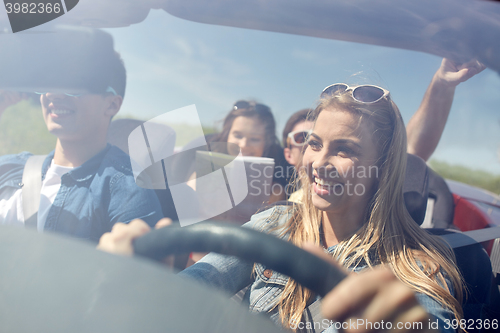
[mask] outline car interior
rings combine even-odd
[[[342,272],[309,253],[282,240],[244,228],[209,221],[182,228],[178,223],[152,232],[134,242],[135,256],[131,259],[96,251],[94,244],[53,234],[0,226],[0,332],[157,332],[276,332],[281,331],[266,318],[249,314],[247,309],[227,299],[231,296],[178,277],[175,272],[185,267],[190,252],[215,252],[239,257],[250,262],[259,262],[292,278],[319,295],[325,296],[344,276]],[[224,0],[145,0],[84,0],[74,2],[65,14],[34,30],[12,33],[7,14],[0,12],[0,66],[0,89],[31,93],[38,91],[67,91],[83,93],[103,90],[105,84],[94,64],[114,50],[114,42],[107,30],[139,24],[154,10],[194,23],[227,27],[236,31],[244,29],[390,47],[426,53],[461,61],[476,58],[499,75],[500,67],[500,3],[493,1],[465,0],[413,0],[348,1],[250,0],[243,2]],[[500,222],[492,212],[499,212],[500,202],[475,201],[466,195],[457,193],[450,184],[419,157],[408,154],[403,194],[407,210],[415,222],[431,234],[442,236],[457,235],[468,245],[453,248],[465,286],[463,309],[465,320],[500,320],[500,238],[495,237],[479,243],[466,235],[468,231],[500,227]],[[108,141],[128,152],[128,135],[144,121],[125,117],[112,122],[116,135],[108,136]],[[189,143],[182,146],[174,159],[158,161],[176,168],[194,163],[194,151]],[[179,220],[166,179],[166,188],[155,189],[165,216]],[[176,255],[175,270],[165,269],[160,263],[167,255]],[[193,169],[181,169],[179,182],[187,181]],[[274,205],[294,205],[286,200],[260,207],[261,211]],[[166,126],[159,132],[175,136],[175,130]],[[193,197],[193,215],[200,209]],[[185,196],[190,197],[193,191],[187,187]],[[272,259],[265,253],[278,253]],[[496,200],[498,195],[488,196]]]

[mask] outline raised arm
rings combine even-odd
[[[434,76],[425,94],[420,106],[407,125],[408,147],[408,153],[416,155],[427,161],[436,148],[442,134],[450,111],[454,96],[456,86],[484,70],[485,66],[476,60],[472,60],[463,64],[457,64],[452,61],[444,58],[440,67]]]

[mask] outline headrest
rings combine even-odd
[[[429,169],[429,197],[435,199],[435,201],[432,213],[432,226],[435,228],[442,228],[444,229],[453,228],[454,210],[455,206],[453,196],[447,184],[444,179],[431,169]]]
[[[415,222],[419,225],[423,223],[426,211],[429,191],[428,187],[429,175],[428,168],[424,160],[417,156],[411,154],[407,154],[407,165],[403,189],[404,200],[408,211]]]

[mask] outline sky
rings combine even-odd
[[[204,24],[179,19],[161,10],[152,10],[143,22],[123,28],[105,29],[114,36],[116,50],[120,52],[128,72],[128,86],[121,114],[146,120],[195,103],[202,125],[217,126],[238,99],[254,99],[271,107],[276,118],[279,138],[287,118],[297,110],[314,106],[322,89],[332,83],[343,82],[351,84],[369,83],[379,85],[389,90],[393,99],[399,107],[406,124],[418,107],[428,85],[441,60],[438,56],[411,51],[317,38]],[[438,148],[432,157],[439,160],[500,174],[500,111],[500,76],[487,68],[481,74],[458,86],[450,116]],[[179,117],[179,123],[195,124],[194,118]]]
[[[152,10],[143,23],[124,28],[107,29],[115,38],[115,48],[121,53],[128,71],[127,95],[121,111],[122,115],[131,115],[147,120],[162,114],[195,103],[202,124],[209,126],[219,125],[236,100],[252,98],[270,106],[276,117],[279,137],[286,121],[291,114],[303,108],[314,106],[320,92],[328,85],[336,82],[377,84],[389,90],[393,99],[399,107],[406,124],[418,107],[428,85],[441,60],[436,56],[413,51],[316,38],[204,24],[179,19],[161,10]],[[439,145],[432,158],[500,174],[499,150],[500,144],[500,76],[487,68],[481,74],[458,86],[448,122]],[[191,119],[180,119],[179,122],[189,123]]]

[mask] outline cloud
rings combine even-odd
[[[320,55],[315,52],[302,50],[298,49],[294,49],[293,51],[292,49],[292,57],[298,60],[311,61],[316,61],[321,58]]]

